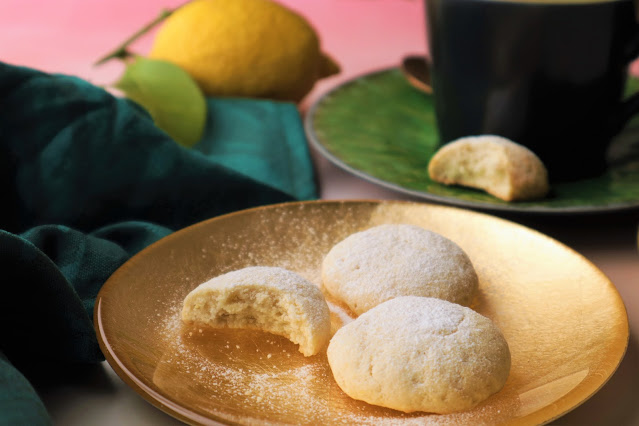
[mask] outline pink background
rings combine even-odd
[[[181,4],[183,0],[0,0],[0,61],[28,66],[50,72],[60,72],[79,76],[98,84],[112,83],[122,71],[122,65],[116,61],[94,69],[91,64],[157,15],[162,8]],[[399,64],[401,57],[410,53],[426,53],[423,5],[422,0],[279,0],[306,16],[319,32],[324,50],[332,55],[342,65],[342,74],[320,82],[304,102],[305,107],[327,90],[344,80],[371,70]],[[637,282],[636,221],[614,222],[600,229],[604,221],[575,220],[574,226],[547,226],[564,242],[581,252],[610,277],[620,290],[629,311],[632,333],[628,352],[617,373],[599,393],[581,407],[560,420],[560,424],[623,424],[617,420],[624,419],[627,425],[638,424],[637,395],[637,373],[639,366],[637,332],[639,328]],[[84,425],[89,418],[91,424],[173,424],[169,418],[147,404],[111,373],[110,388],[107,392],[88,378],[89,384],[73,376],[71,386],[57,385],[41,392],[56,423]],[[332,166],[326,161],[318,161],[320,179],[324,180],[322,198],[398,198],[396,194],[354,177]],[[148,36],[134,45],[136,53],[148,53],[152,37]],[[113,395],[113,387],[118,387],[117,395]],[[634,71],[639,71],[635,62]]]
[[[112,83],[121,72],[122,66],[117,60],[94,69],[92,62],[114,48],[143,25],[156,17],[162,8],[177,6],[185,1],[179,0],[0,0],[0,61],[27,66],[50,72],[58,72],[80,76],[96,84]],[[306,99],[305,104],[310,103],[329,88],[348,78],[373,69],[396,65],[405,53],[426,53],[423,5],[421,0],[279,0],[284,4],[306,16],[320,35],[323,50],[331,54],[342,66],[341,74],[320,82]],[[148,35],[132,46],[137,53],[146,54],[150,47],[153,35]]]
[[[114,48],[143,25],[155,18],[163,8],[172,8],[185,2],[183,0],[0,0],[0,61],[27,66],[50,72],[58,72],[80,76],[96,84],[112,83],[122,71],[122,66],[117,60],[96,68],[91,65],[94,61]],[[412,53],[427,53],[423,0],[278,0],[283,4],[299,12],[309,20],[319,33],[323,49],[338,61],[342,68],[340,75],[320,81],[302,105],[307,106],[325,91],[345,80],[371,70],[400,64],[401,56]],[[146,55],[152,42],[152,32],[133,45],[133,51]],[[639,72],[639,62],[632,66],[633,73]]]

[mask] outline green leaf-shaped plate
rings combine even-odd
[[[398,69],[389,69],[355,78],[332,90],[317,101],[307,113],[305,125],[310,142],[334,164],[364,179],[402,193],[433,201],[478,209],[541,213],[582,213],[615,211],[639,207],[639,119],[634,119],[612,143],[609,155],[610,169],[599,177],[567,183],[554,183],[547,199],[529,202],[506,202],[480,191],[456,186],[448,186],[432,181],[428,176],[427,165],[439,146],[432,97],[411,87]],[[638,80],[631,79],[627,92],[636,91],[639,86]]]

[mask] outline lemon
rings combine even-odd
[[[321,52],[318,36],[306,20],[294,12],[270,0],[196,0],[181,7],[166,19],[156,35],[150,54],[151,58],[166,60],[175,63],[189,73],[207,95],[222,96],[259,97],[299,102],[312,88],[317,80],[339,72],[338,66],[327,56]]]

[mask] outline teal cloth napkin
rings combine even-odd
[[[103,360],[92,324],[94,300],[103,283],[123,263],[141,249],[180,228],[223,213],[264,204],[316,198],[313,170],[299,115],[294,104],[242,99],[208,99],[207,127],[203,139],[191,150],[181,147],[156,127],[144,110],[128,100],[118,98],[78,78],[51,74],[0,63],[0,425],[38,425],[51,423],[44,406],[23,374],[32,364],[93,363]]]

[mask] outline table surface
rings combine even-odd
[[[115,62],[98,69],[90,64],[156,15],[161,7],[170,7],[183,2],[148,0],[59,0],[55,2],[32,0],[2,0],[0,7],[0,57],[3,61],[50,71],[77,75],[99,84],[110,82],[121,72],[121,66]],[[568,216],[549,216],[518,214],[497,214],[502,217],[541,231],[575,249],[602,270],[617,287],[626,305],[630,323],[630,340],[626,355],[617,371],[606,385],[588,401],[554,423],[565,425],[639,425],[639,289],[639,256],[637,248],[637,230],[639,223],[639,209],[620,213]],[[338,60],[342,67],[342,74],[319,83],[301,105],[302,111],[330,88],[361,73],[398,64],[403,54],[426,53],[422,1],[413,0],[280,0],[305,15],[313,23],[321,37],[323,48]],[[168,425],[180,423],[149,404],[123,383],[106,363],[95,366],[76,367],[40,374],[32,380],[56,424],[73,425]],[[313,151],[322,199],[411,199],[364,181],[337,168]],[[141,53],[147,52],[151,39],[147,37],[134,46]],[[631,70],[638,70],[636,62]]]

